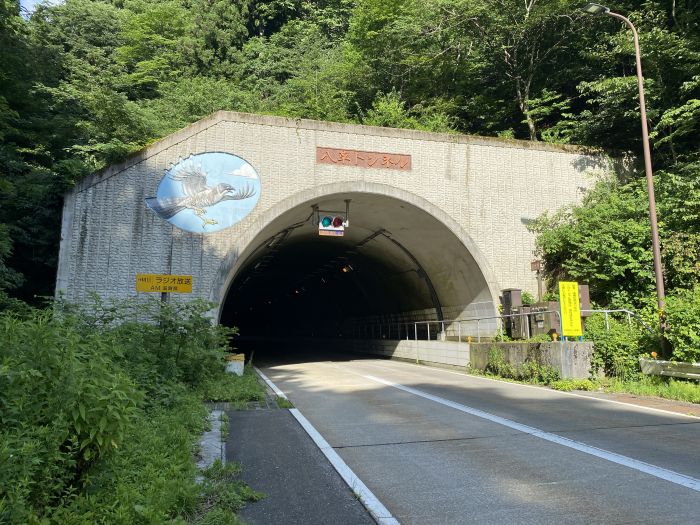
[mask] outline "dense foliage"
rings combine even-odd
[[[173,305],[156,303],[92,304],[80,309],[62,307],[53,312],[37,312],[23,319],[7,314],[0,316],[0,512],[0,522],[7,523],[71,523],[157,523],[201,515],[203,520],[206,508],[195,480],[193,455],[208,414],[201,401],[215,384],[219,399],[237,400],[237,386],[231,375],[225,374],[223,356],[228,329],[213,327],[204,314],[211,306],[204,304]],[[243,378],[240,392],[249,399],[260,399],[262,388],[252,389],[250,376]],[[240,503],[256,494],[236,484],[226,488]]]
[[[592,17],[579,12],[581,0],[211,0],[69,0],[41,5],[30,16],[20,17],[17,0],[0,1],[0,309],[18,305],[10,297],[31,301],[54,290],[48,275],[55,274],[62,193],[82,177],[215,110],[224,109],[449,132],[462,132],[600,147],[627,167],[599,183],[581,206],[541,219],[534,226],[550,287],[561,277],[590,283],[594,301],[603,306],[647,308],[653,318],[654,289],[645,185],[639,163],[629,160],[641,157],[639,112],[632,37],[627,27],[611,17]],[[681,298],[700,281],[700,2],[696,0],[616,0],[608,5],[636,23],[640,33],[654,161],[662,251],[669,294]]]

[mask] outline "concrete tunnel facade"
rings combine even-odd
[[[535,239],[526,224],[542,214],[577,202],[609,164],[602,156],[575,147],[459,135],[450,135],[234,113],[218,112],[152,145],[121,164],[114,165],[81,181],[65,198],[56,291],[69,301],[82,302],[93,292],[108,299],[136,296],[136,274],[192,275],[192,294],[170,294],[169,301],[186,301],[198,297],[214,303],[213,317],[221,322],[240,326],[244,334],[349,336],[371,323],[495,316],[500,289],[514,287],[536,291],[535,275],[530,271]],[[349,224],[342,237],[319,237],[318,214],[344,211],[349,200]]]

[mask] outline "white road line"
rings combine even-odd
[[[602,459],[637,470],[696,491],[700,491],[700,480],[625,456],[591,446],[548,432],[532,427],[477,409],[464,405],[403,385],[382,379],[374,376],[362,375],[366,379],[395,388],[449,407],[531,435]]]
[[[353,492],[358,498],[379,525],[401,525],[364,483],[360,480],[344,461],[298,409],[288,409],[311,438]],[[287,399],[287,397],[262,371],[255,367],[255,371],[278,396]]]
[[[343,460],[302,414],[298,409],[290,409],[290,411],[316,444],[353,492],[354,492],[379,525],[400,525],[399,523],[369,489],[354,473]]]
[[[256,372],[263,380],[273,391],[277,396],[284,399],[288,399],[286,395],[257,367],[253,367]]]
[[[587,395],[544,388],[545,387],[511,382],[462,372],[458,372],[429,366],[395,360],[391,362],[397,363],[411,367],[418,367],[427,368],[432,371],[451,374],[474,379],[493,382],[527,388],[535,389],[541,392],[548,392],[560,395],[582,398],[600,402],[616,404],[648,411],[657,412],[665,414],[695,419],[700,419],[700,416],[682,413],[668,410],[645,406],[627,402],[601,398]],[[392,370],[391,368],[372,363],[363,363],[387,370]]]

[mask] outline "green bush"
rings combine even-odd
[[[638,361],[640,355],[649,351],[651,345],[657,344],[655,338],[646,332],[633,320],[632,326],[628,325],[627,320],[619,320],[610,315],[608,320],[609,330],[605,325],[605,317],[601,314],[595,314],[586,320],[585,332],[584,337],[594,342],[594,352],[592,360],[592,370],[594,374],[600,371],[604,372],[606,376],[628,379],[637,378],[640,372]]]
[[[518,369],[519,379],[535,383],[545,384],[549,384],[554,381],[557,381],[560,377],[559,371],[548,365],[540,364],[533,360],[528,360]]]
[[[538,363],[534,360],[528,360],[519,367],[514,366],[505,359],[503,350],[496,346],[492,346],[489,351],[487,365],[485,369],[486,372],[503,378],[520,380],[535,383],[547,384],[560,378],[559,372],[551,366]]]
[[[181,522],[195,515],[206,519],[208,509],[195,482],[194,450],[207,419],[201,396],[209,389],[215,391],[219,399],[242,401],[261,398],[262,390],[250,373],[238,379],[224,373],[224,357],[231,330],[213,326],[206,314],[211,306],[205,303],[169,304],[158,301],[107,303],[96,300],[80,308],[73,305],[56,304],[52,311],[30,313],[24,319],[8,314],[0,315],[0,512],[0,523],[142,523]],[[245,491],[239,491],[239,501],[247,498]]]
[[[516,378],[517,373],[515,367],[504,358],[503,350],[495,346],[494,346],[489,349],[488,360],[485,370],[486,372],[506,378]]]
[[[0,339],[3,343],[0,353],[0,423],[4,445],[0,453],[3,467],[0,471],[0,499],[7,500],[13,510],[1,507],[0,518],[8,511],[11,517],[22,516],[32,508],[52,505],[72,486],[80,486],[85,472],[93,463],[119,446],[141,395],[133,381],[109,359],[109,349],[97,334],[80,333],[71,321],[59,320],[46,313],[36,313],[33,318],[22,321],[10,316],[0,317]]]
[[[673,349],[672,360],[691,362],[700,362],[700,286],[696,286],[691,290],[677,290],[667,298],[667,308],[666,312],[667,326],[666,337]]]

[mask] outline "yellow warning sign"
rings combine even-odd
[[[579,291],[577,282],[559,282],[559,288],[561,315],[562,331],[562,335],[576,337],[582,336],[582,330],[580,306]]]
[[[192,293],[192,275],[174,275],[152,274],[136,274],[136,292],[180,293]]]

